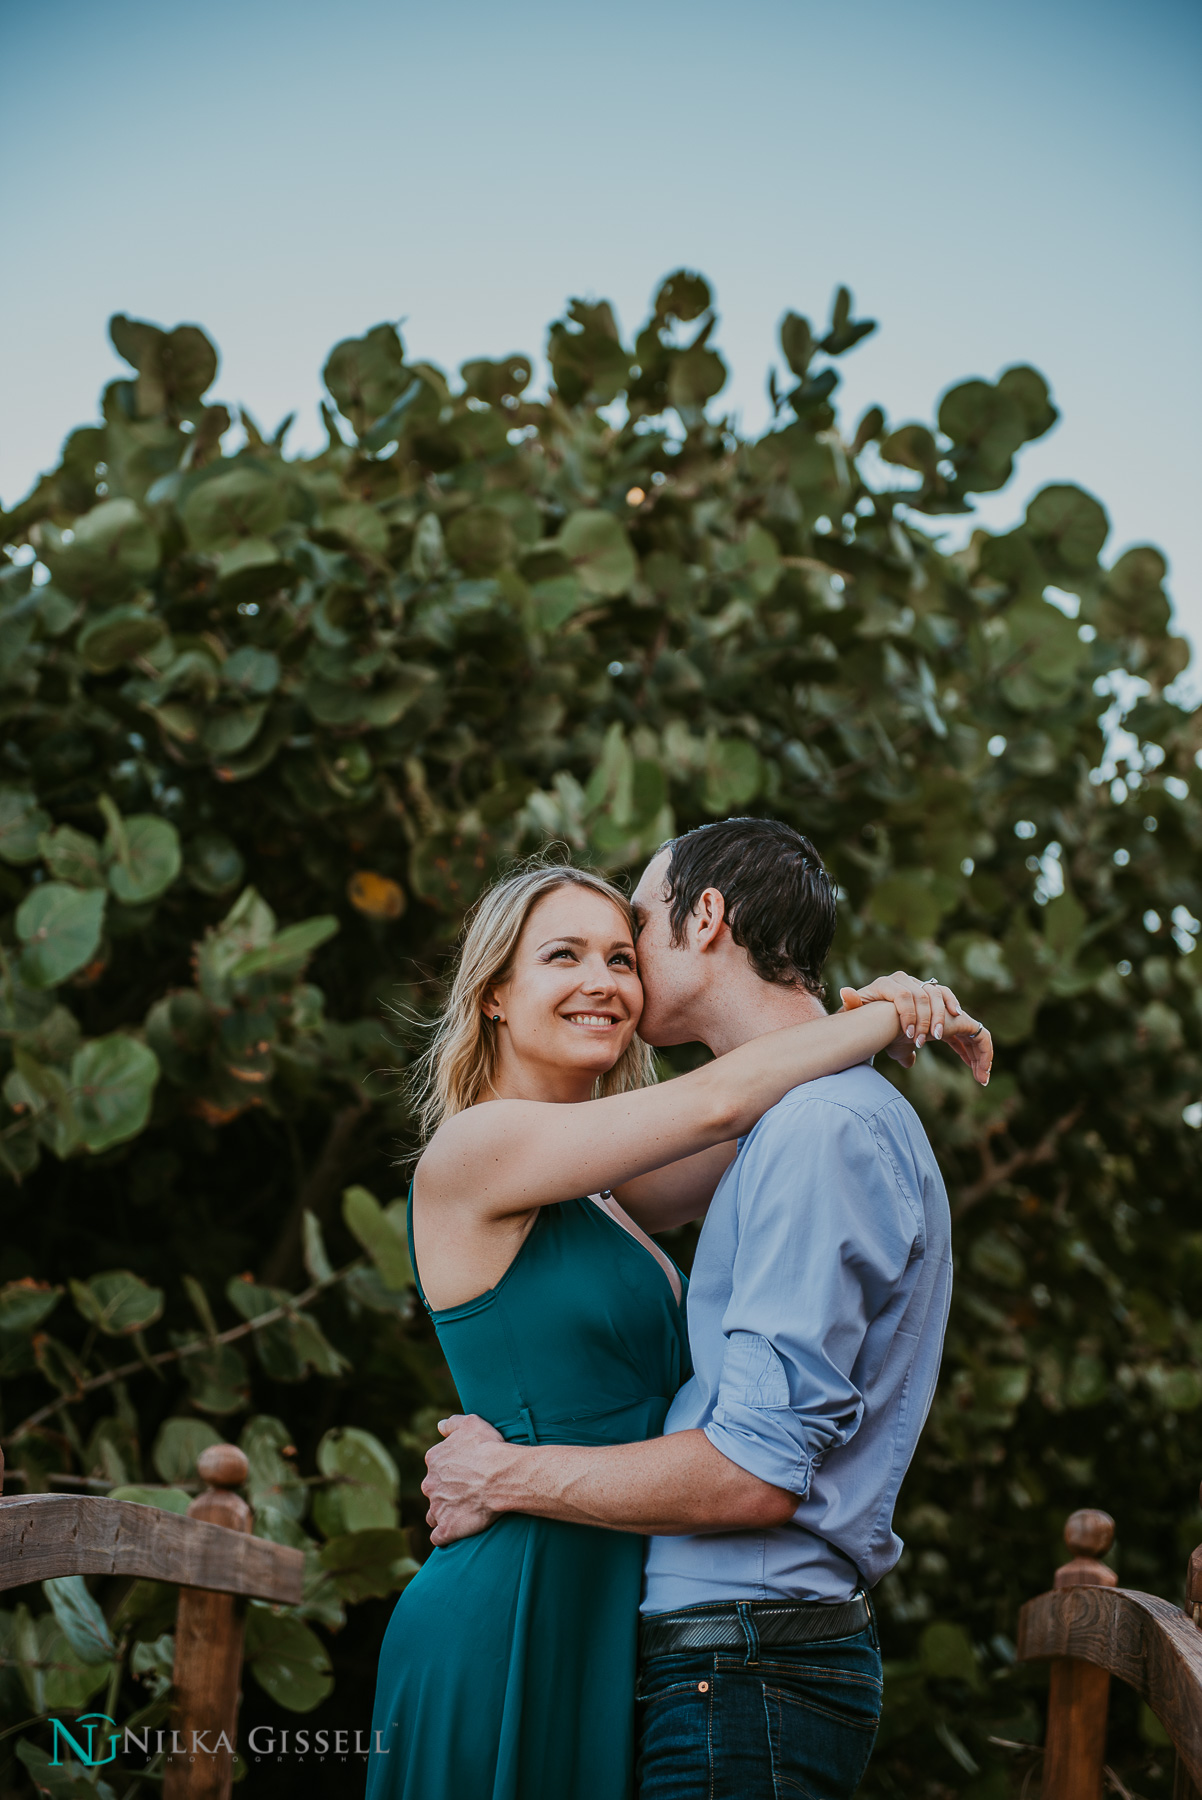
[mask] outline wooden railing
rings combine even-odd
[[[1102,1800],[1110,1678],[1114,1675],[1136,1690],[1161,1721],[1178,1755],[1173,1800],[1202,1800],[1202,1545],[1192,1553],[1187,1574],[1185,1611],[1158,1597],[1117,1587],[1117,1575],[1101,1560],[1113,1542],[1114,1522],[1106,1513],[1087,1508],[1070,1515],[1063,1535],[1074,1556],[1055,1573],[1053,1590],[1028,1602],[1019,1613],[1018,1660],[1052,1659],[1041,1800]]]
[[[235,1745],[243,1646],[243,1602],[247,1597],[298,1605],[302,1596],[303,1555],[300,1551],[250,1536],[252,1517],[248,1504],[231,1490],[246,1480],[248,1461],[237,1447],[221,1444],[203,1451],[196,1466],[207,1488],[190,1503],[186,1516],[149,1506],[104,1498],[48,1494],[0,1498],[0,1590],[73,1574],[119,1575],[179,1583],[173,1679],[172,1744],[183,1749],[164,1762],[163,1800],[230,1800],[233,1757],[224,1747],[192,1754],[194,1731],[204,1746],[215,1745],[222,1732],[230,1746]]]

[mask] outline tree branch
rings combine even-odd
[[[293,1315],[311,1302],[316,1296],[344,1279],[354,1269],[367,1264],[367,1257],[360,1257],[288,1301],[256,1317],[211,1338],[201,1337],[191,1343],[110,1369],[80,1384],[74,1393],[63,1393],[28,1417],[0,1441],[11,1445],[66,1405],[75,1404],[88,1394],[143,1370],[156,1368],[237,1340]]]
[[[980,1148],[982,1171],[976,1182],[961,1190],[953,1210],[953,1217],[959,1219],[982,1199],[1002,1185],[1020,1170],[1051,1161],[1055,1155],[1060,1137],[1076,1123],[1084,1109],[1083,1103],[1053,1122],[1044,1136],[1036,1145],[1015,1150],[1011,1155],[998,1162],[993,1155],[990,1136],[986,1138]]]
[[[261,1278],[264,1285],[273,1286],[283,1283],[299,1261],[304,1211],[310,1210],[323,1222],[328,1218],[330,1203],[343,1183],[348,1150],[359,1124],[371,1109],[371,1100],[363,1096],[344,1107],[335,1115],[318,1159],[300,1188],[272,1248],[263,1263]]]

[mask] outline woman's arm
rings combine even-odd
[[[900,971],[858,990],[844,987],[839,991],[845,1010],[855,1010],[871,1000],[892,1000],[899,1016],[899,1031],[886,1052],[908,1069],[915,1062],[917,1050],[928,1037],[944,1038],[979,1079],[987,1074],[992,1058],[991,1040],[969,1020],[967,1029],[953,1024],[962,1009],[950,989],[925,983]],[[737,1143],[731,1140],[625,1182],[613,1192],[620,1205],[644,1230],[653,1233],[672,1229],[704,1216],[720,1180],[736,1153]]]
[[[572,1105],[505,1099],[470,1108],[441,1125],[417,1166],[417,1178],[425,1202],[465,1202],[476,1219],[498,1219],[623,1183],[636,1176],[742,1135],[793,1086],[856,1065],[883,1050],[898,1034],[898,1014],[892,1002],[876,1000],[861,1008],[768,1033],[738,1047],[714,1062],[655,1087]]]

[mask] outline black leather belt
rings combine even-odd
[[[792,1644],[838,1639],[858,1634],[868,1627],[872,1613],[866,1596],[862,1593],[845,1602],[829,1603],[776,1600],[726,1603],[692,1607],[662,1614],[644,1615],[640,1621],[639,1650],[642,1658],[699,1650],[747,1650],[751,1637],[740,1620],[744,1614],[761,1646]]]

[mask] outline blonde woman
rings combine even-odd
[[[635,1034],[644,1010],[631,904],[602,877],[570,867],[538,865],[504,879],[485,895],[470,919],[446,1009],[424,1062],[426,1147],[414,1171],[409,1230],[419,1284],[464,1406],[512,1444],[619,1446],[655,1437],[690,1367],[681,1274],[646,1233],[702,1212],[741,1135],[792,1088],[898,1045],[905,1061],[928,1033],[969,1040],[972,1028],[947,991],[896,976],[851,1010],[768,1031],[696,1071],[654,1086],[650,1050]],[[434,1552],[396,1604],[381,1651],[367,1792],[370,1800],[626,1800],[633,1787],[635,1646],[643,1547],[639,1535],[516,1513]],[[710,1507],[710,1527],[753,1526],[780,1514],[781,1494],[729,1464],[730,1481]],[[731,949],[731,925],[702,923],[702,935]],[[976,1033],[966,1054],[987,1074],[987,1039]],[[797,972],[782,967],[775,990],[784,998],[797,986]]]

